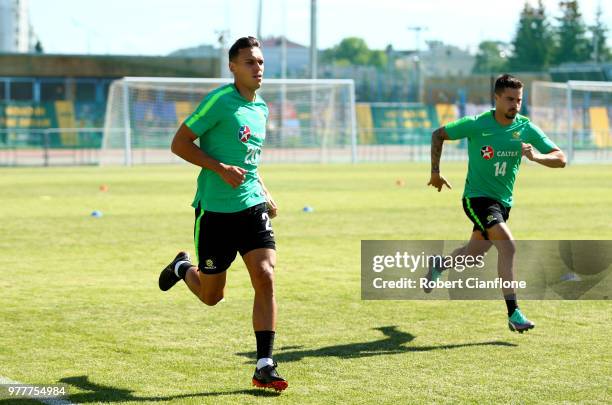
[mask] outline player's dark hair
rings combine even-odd
[[[498,77],[495,82],[494,89],[495,93],[499,95],[507,88],[519,89],[523,88],[523,83],[517,78],[511,75],[507,74],[503,74]]]
[[[229,61],[234,60],[239,53],[240,49],[257,47],[261,48],[260,43],[257,38],[250,36],[246,37],[241,37],[233,44],[229,50]]]

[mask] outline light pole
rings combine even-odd
[[[311,28],[310,58],[310,62],[311,78],[316,80],[317,76],[317,10],[316,12],[317,7],[316,0],[311,0]]]
[[[228,55],[227,42],[229,35],[229,30],[216,30],[215,32],[218,36],[218,40],[220,48],[220,53],[219,57],[220,65],[220,78],[226,78],[230,77],[229,64],[229,59]]]
[[[410,26],[406,28],[411,31],[414,31],[416,44],[415,45],[416,56],[415,59],[416,85],[416,89],[417,101],[422,101],[423,98],[421,93],[423,88],[422,83],[422,77],[421,72],[422,64],[420,52],[420,32],[428,29],[424,26]]]
[[[310,53],[310,63],[311,79],[317,79],[317,7],[316,0],[311,0],[311,24],[310,28],[311,30]],[[311,134],[314,140],[319,136],[316,129],[315,107],[316,101],[316,90],[313,83],[313,85],[311,85],[310,116]]]
[[[261,41],[262,39],[262,6],[263,0],[259,0],[258,3],[258,8],[257,27],[257,39]]]

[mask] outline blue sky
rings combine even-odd
[[[176,49],[205,44],[217,44],[217,31],[228,30],[232,39],[245,35],[255,35],[257,25],[257,0],[30,0],[30,19],[47,53],[164,55]],[[446,0],[318,0],[318,48],[331,47],[346,36],[360,36],[373,48],[383,49],[388,43],[397,49],[414,49],[416,41],[415,34],[408,30],[408,26],[423,26],[427,29],[421,33],[421,49],[425,47],[424,40],[438,40],[464,48],[475,50],[479,42],[485,39],[508,41],[512,39],[524,1]],[[263,36],[286,34],[289,39],[308,46],[310,39],[310,0],[263,0]],[[612,3],[600,0],[580,0],[580,6],[585,23],[592,23],[597,5],[601,3],[604,12],[603,19],[612,30]],[[550,16],[559,16],[558,0],[543,0]],[[534,5],[537,0],[527,0]],[[608,44],[612,35],[609,31]]]

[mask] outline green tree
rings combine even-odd
[[[562,11],[562,16],[557,18],[559,24],[556,30],[557,38],[557,45],[554,57],[554,63],[559,64],[566,62],[584,62],[590,60],[590,43],[586,36],[586,27],[583,21],[578,5],[578,1],[573,0],[571,1],[561,1],[559,4]]]
[[[388,59],[388,57],[385,51],[379,50],[372,50],[371,52],[370,50],[370,55],[369,64],[378,67],[382,68],[387,67]]]
[[[591,55],[591,59],[597,62],[606,62],[612,60],[612,53],[607,44],[607,34],[608,28],[602,20],[602,10],[600,5],[597,10],[596,14],[595,23],[590,29],[592,36],[592,41],[589,48]]]
[[[366,43],[363,39],[355,37],[349,37],[343,39],[340,43],[332,48],[326,50],[323,54],[323,61],[329,63],[340,65],[373,65],[382,68],[386,67],[387,61],[387,55],[382,51],[373,51],[369,49]]]
[[[540,0],[536,9],[526,2],[520,16],[516,34],[512,42],[513,54],[509,59],[508,64],[509,69],[515,71],[540,71],[546,69],[550,64],[553,56],[554,48],[554,38],[551,26],[547,19],[545,10],[542,1]]]
[[[477,51],[475,64],[473,69],[473,73],[498,73],[506,70],[507,66],[507,44],[500,41],[491,41],[487,40],[480,43]]]

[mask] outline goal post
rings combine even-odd
[[[258,92],[270,107],[262,158],[263,162],[357,162],[357,124],[355,108],[355,93],[353,80],[335,79],[266,79]],[[114,81],[110,86],[105,117],[103,141],[100,159],[100,164],[118,164],[169,163],[182,161],[170,152],[170,142],[178,127],[209,92],[225,84],[231,83],[231,79],[127,77]]]
[[[538,81],[533,83],[531,94],[531,105],[529,115],[533,122],[543,129],[546,134],[565,151],[569,162],[607,162],[612,161],[612,82],[576,81],[570,81],[563,83]]]

